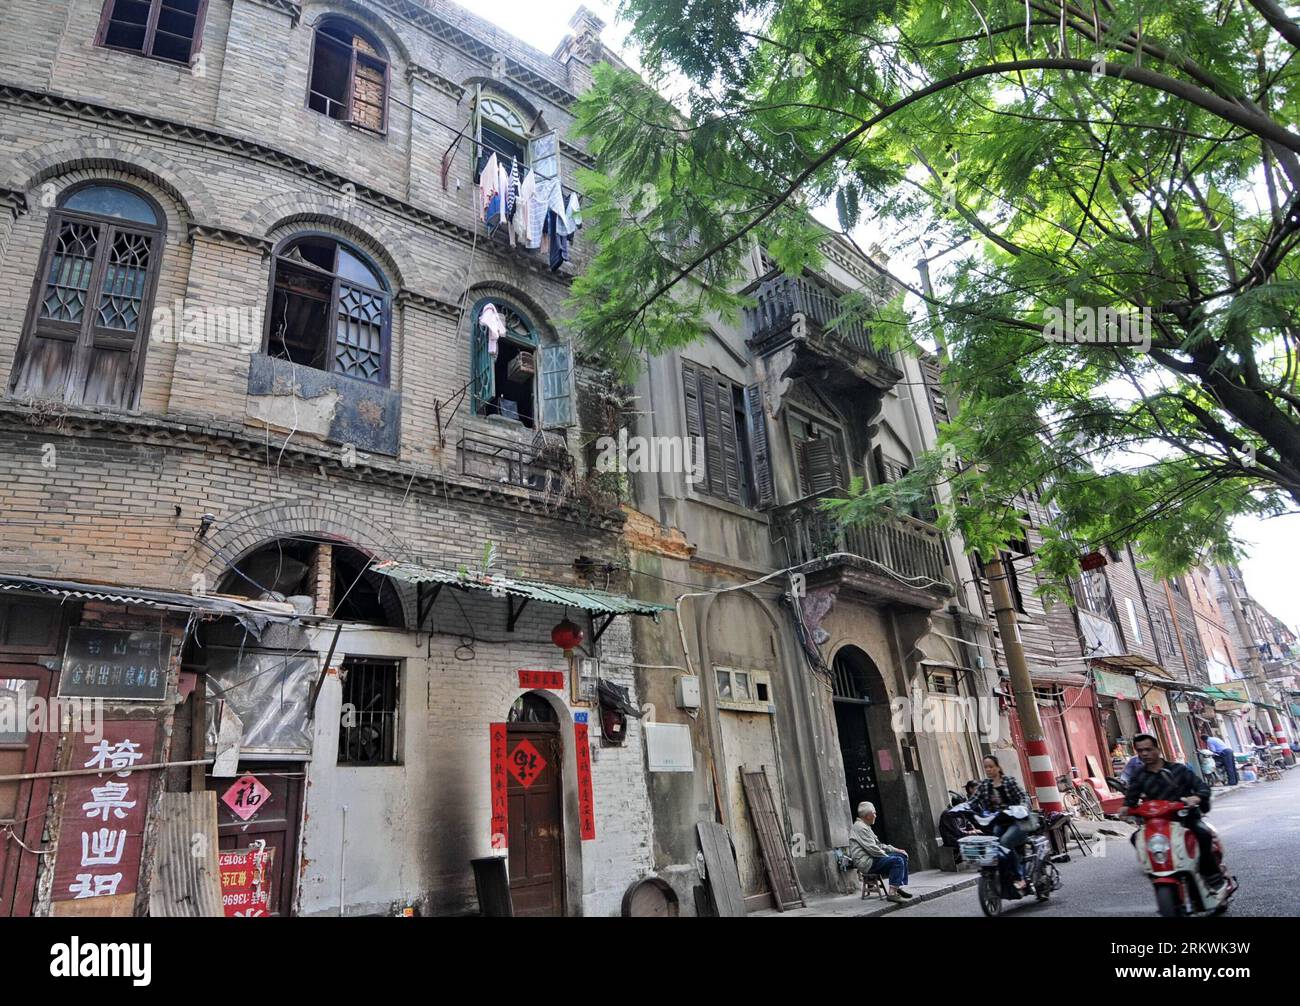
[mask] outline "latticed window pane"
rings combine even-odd
[[[99,239],[99,228],[81,223],[65,222],[60,228],[55,251],[52,257],[46,289],[41,304],[40,319],[79,324],[84,317],[88,291]]]
[[[118,231],[114,237],[105,274],[98,311],[98,326],[135,333],[139,327],[140,309],[144,299],[152,253],[152,240],[148,236]]]
[[[335,355],[336,369],[346,375],[376,381],[382,379],[383,363],[383,338],[385,298],[378,294],[341,284],[339,291]]]

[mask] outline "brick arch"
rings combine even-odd
[[[151,150],[138,144],[97,136],[43,144],[19,154],[13,160],[10,174],[0,182],[0,186],[29,192],[51,179],[75,172],[114,172],[148,181],[173,199],[188,220],[203,223],[217,223],[220,218],[217,202],[201,177],[184,167],[178,166]]]
[[[481,277],[469,287],[466,303],[472,305],[483,297],[497,297],[515,304],[525,312],[536,328],[540,336],[545,336],[555,340],[557,331],[546,308],[532,295],[517,285],[517,277],[510,277],[503,272],[500,277]]]
[[[523,115],[529,124],[536,122],[535,128],[531,131],[530,136],[537,136],[549,131],[544,112],[522,92],[507,82],[490,76],[471,76],[461,81],[461,86],[468,92],[473,91],[475,85],[482,85],[486,92],[494,92],[499,97],[516,106]]]
[[[406,286],[423,286],[409,281],[421,271],[399,251],[406,246],[398,235],[355,201],[350,201],[346,193],[295,192],[276,195],[242,218],[241,225],[256,236],[276,240],[290,236],[294,230],[322,229],[335,232],[369,253],[389,275],[394,292]]]
[[[209,590],[215,589],[229,569],[242,559],[279,538],[290,537],[311,537],[346,545],[376,559],[402,558],[405,548],[395,536],[341,508],[320,504],[308,498],[257,505],[237,512],[216,522],[206,539],[209,547],[196,546],[190,576],[201,575]],[[414,591],[408,585],[390,581],[396,600],[395,610],[389,612],[407,627],[413,625],[415,614]]]
[[[342,16],[352,20],[375,33],[388,51],[388,57],[395,67],[411,65],[412,59],[409,47],[397,30],[372,10],[353,0],[326,0],[326,2],[304,2],[302,20],[303,24],[313,32],[321,19],[332,16]],[[400,75],[394,73],[394,80]]]
[[[209,584],[215,584],[231,565],[259,547],[280,536],[309,536],[338,541],[368,553],[378,559],[400,558],[406,547],[393,535],[347,510],[306,499],[296,499],[253,506],[218,519],[205,539],[209,547],[197,547],[189,573],[204,575]]]

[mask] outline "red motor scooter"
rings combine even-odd
[[[1225,912],[1238,888],[1236,877],[1228,876],[1225,885],[1213,889],[1201,875],[1198,868],[1199,846],[1197,835],[1181,821],[1191,807],[1181,801],[1145,800],[1131,811],[1143,820],[1135,841],[1138,862],[1152,880],[1159,914],[1168,917],[1213,915]],[[1213,842],[1213,852],[1223,873],[1223,846],[1216,832]],[[1212,826],[1202,822],[1213,832]]]

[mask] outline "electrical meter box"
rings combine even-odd
[[[698,676],[690,675],[682,675],[677,677],[675,682],[676,704],[680,709],[698,709],[700,705],[700,688]]]

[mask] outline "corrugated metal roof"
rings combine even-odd
[[[634,614],[656,616],[660,611],[672,610],[669,606],[593,589],[518,579],[505,576],[441,569],[394,561],[373,564],[373,571],[403,582],[415,584],[426,583],[444,584],[466,589],[494,591],[511,596],[594,612],[613,614]]]
[[[256,601],[220,595],[195,595],[163,590],[90,584],[0,573],[0,591],[42,594],[67,598],[107,601],[130,605],[182,611],[198,611],[218,615],[252,615],[276,617],[298,617],[292,605],[280,602]]]

